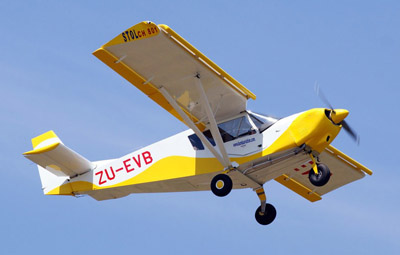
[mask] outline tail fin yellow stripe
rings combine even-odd
[[[46,140],[50,139],[51,138],[58,138],[54,131],[51,130],[47,132],[34,138],[32,138],[32,145],[34,149],[41,143]]]

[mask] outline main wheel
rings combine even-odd
[[[309,173],[309,179],[311,183],[315,186],[319,186],[317,187],[323,186],[329,181],[330,177],[330,171],[328,167],[324,164],[320,164],[317,164],[318,172],[316,175],[312,168]]]
[[[229,194],[232,189],[233,185],[231,178],[228,175],[224,174],[218,174],[212,179],[211,184],[211,189],[212,191],[216,196],[223,197]]]
[[[275,207],[272,205],[267,203],[266,205],[265,212],[263,213],[261,213],[261,206],[258,207],[255,213],[255,217],[257,222],[262,225],[267,225],[273,222],[276,217],[277,212],[276,211]]]

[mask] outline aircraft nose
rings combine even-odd
[[[339,124],[348,116],[349,112],[348,110],[342,109],[336,109],[331,112],[331,119],[335,124]]]

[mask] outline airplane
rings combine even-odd
[[[356,135],[345,120],[349,113],[346,109],[316,108],[279,119],[247,110],[247,100],[257,98],[254,94],[208,58],[168,26],[146,21],[137,24],[119,34],[113,39],[93,52],[95,56],[179,120],[190,128],[187,130],[116,159],[90,161],[65,145],[52,130],[32,139],[33,150],[23,153],[24,157],[37,164],[44,194],[75,196],[88,195],[99,201],[124,197],[133,193],[204,191],[211,190],[216,196],[223,197],[228,195],[232,189],[254,189],[261,203],[255,213],[256,221],[262,225],[269,225],[276,217],[276,208],[268,202],[263,187],[266,182],[274,180],[312,202],[321,200],[322,196],[342,186],[372,174],[371,170],[330,145],[343,127],[356,140]]]

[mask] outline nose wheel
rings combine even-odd
[[[313,185],[318,187],[323,186],[329,181],[330,177],[330,171],[328,167],[324,164],[320,163],[317,163],[317,173],[312,169],[310,170],[309,175],[309,179],[310,181]]]

